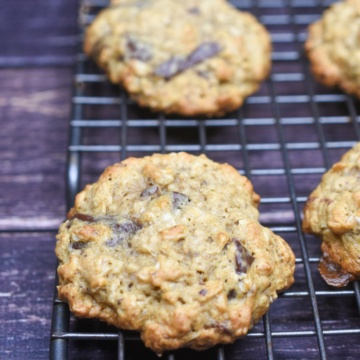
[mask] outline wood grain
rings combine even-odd
[[[0,229],[42,229],[57,227],[64,217],[65,212],[64,197],[64,178],[66,154],[68,118],[70,103],[71,69],[34,69],[0,70],[0,81],[2,85],[0,91],[0,117],[1,121],[0,144]]]
[[[0,280],[1,284],[0,291],[0,358],[6,360],[24,359],[29,360],[48,359],[48,350],[55,272],[54,233],[26,233],[20,234],[0,233]]]
[[[70,103],[71,69],[46,68],[42,69],[0,69],[0,119],[1,123],[0,142],[0,302],[0,358],[9,359],[48,359],[50,327],[56,261],[54,253],[55,233],[46,233],[41,230],[56,229],[65,216],[65,184],[64,177],[66,154],[68,118]],[[42,232],[23,232],[27,229],[38,229]]]
[[[70,66],[73,61],[73,57],[76,41],[77,12],[78,4],[78,0],[34,0],[30,1],[18,0],[2,2],[0,14],[0,33],[4,35],[0,37],[0,46],[1,50],[0,59],[0,66],[4,67],[35,66]]]

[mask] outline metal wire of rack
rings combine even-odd
[[[318,183],[323,173],[347,150],[360,139],[359,115],[360,105],[358,101],[336,90],[322,87],[312,78],[303,50],[307,26],[319,17],[325,8],[335,1],[307,0],[265,0],[231,1],[235,6],[254,13],[271,33],[273,42],[273,67],[271,75],[258,92],[249,98],[242,108],[220,119],[186,119],[155,114],[137,107],[122,90],[110,84],[98,68],[80,52],[84,30],[107,1],[99,0],[82,0],[79,13],[79,51],[76,56],[69,138],[67,175],[67,207],[71,207],[76,193],[87,183],[95,181],[105,167],[129,156],[142,156],[156,152],[187,151],[195,154],[204,153],[215,161],[228,162],[249,178],[262,198],[260,206],[261,222],[286,239],[296,254],[295,284],[274,302],[269,311],[247,336],[231,345],[221,346],[202,352],[180,350],[164,356],[169,360],[212,359],[222,360],[249,359],[357,359],[360,352],[360,289],[357,281],[343,289],[334,289],[325,284],[317,270],[320,253],[318,240],[301,232],[302,209],[308,195]],[[59,300],[55,294],[51,330],[50,359],[157,359],[155,355],[143,346],[137,334],[118,330],[95,320],[75,319],[70,313],[67,304]]]

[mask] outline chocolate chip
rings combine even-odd
[[[152,56],[152,52],[150,46],[141,42],[133,37],[127,36],[125,42],[125,46],[126,54],[129,58],[134,59],[136,59],[145,62],[151,60]]]
[[[105,243],[106,246],[111,247],[115,247],[119,245],[125,238],[126,237],[120,236],[116,236],[118,237],[114,237],[109,240],[108,239]]]
[[[233,332],[226,326],[220,323],[218,324],[217,324],[216,328],[218,331],[218,332],[228,335],[233,335]]]
[[[74,219],[78,219],[82,221],[91,222],[95,222],[95,220],[92,216],[84,214],[76,214],[71,218]]]
[[[355,275],[347,272],[338,264],[333,261],[329,255],[327,251],[324,251],[319,263],[319,267],[318,268],[321,275],[328,285],[336,287],[342,287],[346,286],[350,282],[356,280]]]
[[[155,74],[166,79],[169,79],[175,75],[185,70],[186,59],[182,57],[178,56],[174,56],[169,59],[158,66],[155,70]]]
[[[72,249],[76,250],[80,250],[85,248],[86,246],[87,248],[88,243],[86,242],[76,241],[78,242],[73,242],[72,245]]]
[[[219,44],[215,42],[207,42],[200,45],[192,52],[186,57],[180,56],[174,56],[170,58],[166,61],[159,65],[155,70],[155,74],[166,79],[170,79],[172,77],[185,70],[194,66],[199,63],[204,61],[214,56],[222,50]]]
[[[149,197],[157,193],[159,189],[157,185],[154,185],[142,191],[143,192],[139,195],[142,197]]]
[[[132,235],[136,232],[141,229],[141,226],[130,220],[127,220],[127,221],[120,224],[113,225],[113,229],[114,237],[104,243],[109,247],[114,247],[118,245],[125,240],[126,240]]]
[[[130,220],[127,220],[127,221],[121,224],[118,224],[114,226],[115,230],[123,234],[132,234],[139,230],[140,230],[141,227],[137,224],[134,222]]]
[[[192,67],[192,66],[214,56],[221,51],[221,48],[219,44],[215,42],[206,42],[208,43],[204,43],[199,46],[188,56],[187,61],[187,67]]]
[[[237,293],[235,289],[232,289],[228,292],[227,296],[228,300],[230,300],[236,298]]]
[[[172,200],[173,208],[175,209],[179,209],[187,203],[190,202],[190,199],[185,195],[181,193],[177,192],[173,192],[172,195]]]
[[[216,327],[218,330],[220,332],[228,335],[232,335],[233,334],[231,330],[232,329],[229,329],[226,325],[219,323],[218,323]]]
[[[327,204],[325,205],[329,205],[334,201],[326,197],[323,198],[321,198],[320,202],[323,203]]]
[[[236,253],[235,257],[236,267],[236,271],[238,274],[242,274],[247,272],[251,265],[254,260],[253,256],[249,253],[247,249],[241,244],[239,240],[235,239],[233,239],[234,242],[236,246]]]
[[[223,323],[219,323],[217,322],[209,325],[205,325],[204,327],[205,329],[209,329],[213,328],[214,329],[218,332],[223,333],[228,335],[232,335],[233,333],[229,327],[228,327]]]
[[[195,15],[200,15],[200,11],[199,8],[195,7],[190,7],[192,8],[188,8],[187,11],[189,13]]]
[[[207,290],[205,289],[203,289],[199,291],[199,294],[203,296],[205,296],[207,294]]]

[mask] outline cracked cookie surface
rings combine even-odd
[[[293,284],[294,255],[284,240],[259,224],[257,206],[260,199],[254,191],[250,181],[229,165],[214,162],[203,155],[195,156],[185,153],[172,153],[164,155],[158,154],[142,158],[130,158],[107,168],[96,183],[87,186],[77,195],[74,207],[70,210],[67,221],[61,225],[57,238],[56,253],[59,260],[59,297],[67,301],[76,316],[98,318],[123,329],[138,330],[145,344],[159,354],[169,350],[185,347],[201,350],[220,343],[230,343],[247,332],[266,311],[279,292]]]
[[[325,173],[319,185],[310,195],[305,206],[304,213],[303,228],[304,232],[314,234],[322,239],[322,246],[323,256],[320,262],[319,271],[329,285],[339,287],[346,286],[349,282],[360,278],[360,181],[360,142],[342,157],[340,161],[334,164],[330,170]]]
[[[261,81],[268,75],[270,68],[270,55],[271,49],[270,38],[266,30],[251,14],[239,11],[224,0],[181,1],[163,0],[124,1],[113,1],[111,6],[100,13],[86,31],[84,50],[105,71],[112,82],[122,85],[136,102],[155,111],[180,114],[186,116],[220,116],[241,106],[245,98],[257,90]]]
[[[360,2],[357,0],[346,0],[335,4],[325,11],[321,19],[309,26],[309,34],[305,46],[311,65],[312,72],[319,82],[327,86],[339,86],[343,91],[360,97]]]

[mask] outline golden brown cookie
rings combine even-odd
[[[308,38],[305,44],[305,48],[311,64],[311,68],[314,75],[318,81],[327,86],[339,86],[343,91],[360,97],[360,10],[360,2],[357,0],[347,0],[335,4],[325,11],[321,19],[310,26]]]
[[[346,285],[351,281],[360,278],[360,174],[360,142],[349,151],[324,175],[320,184],[310,195],[304,210],[303,232],[314,234],[322,239],[322,246],[323,256],[320,263],[319,269],[322,276],[329,285],[340,287]]]
[[[195,156],[185,153],[173,153],[164,155],[158,154],[142,158],[131,158],[107,168],[96,183],[87,186],[78,195],[66,222],[61,225],[57,238],[56,253],[59,260],[59,297],[68,302],[73,313],[80,317],[95,317],[121,328],[140,331],[144,344],[160,354],[167,350],[188,347],[201,350],[219,343],[229,343],[244,335],[265,312],[278,293],[292,285],[295,262],[293,253],[284,240],[259,224],[257,205],[260,197],[253,191],[251,183],[230,165],[213,162],[203,155]]]
[[[112,82],[123,86],[137,103],[153,110],[180,114],[186,116],[217,116],[238,108],[243,102],[245,98],[257,90],[261,81],[268,75],[270,68],[270,55],[271,49],[270,38],[264,27],[249,13],[239,11],[224,0],[185,0],[181,1],[167,0],[126,1],[117,1],[101,12],[87,30],[85,36],[84,51],[103,68]]]

